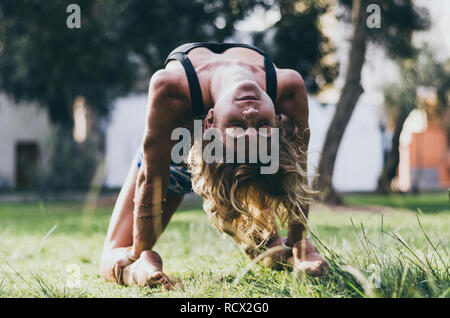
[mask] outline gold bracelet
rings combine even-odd
[[[137,215],[138,218],[143,219],[150,219],[161,216],[163,213],[163,212],[162,210],[159,214],[155,215]]]
[[[163,198],[162,201],[158,202],[147,203],[137,202],[136,199],[132,199],[134,200],[132,201],[140,207],[152,207],[159,204],[161,205],[166,202],[166,198]]]

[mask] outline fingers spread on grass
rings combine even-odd
[[[116,263],[115,262],[112,266],[112,272],[115,279],[117,283],[121,284],[120,274],[121,270],[120,266]]]

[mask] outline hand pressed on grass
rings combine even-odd
[[[329,265],[324,259],[318,252],[316,248],[312,243],[310,239],[306,239],[294,243],[292,250],[292,257],[289,258],[289,263],[299,270],[303,271],[312,276],[324,276],[328,274]]]

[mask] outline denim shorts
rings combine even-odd
[[[191,175],[186,165],[182,163],[178,164],[171,162],[170,167],[170,177],[168,189],[168,193],[177,194],[185,194],[193,192],[192,188],[191,179]],[[137,157],[137,167],[140,168],[142,164],[143,154],[142,150],[139,150]]]

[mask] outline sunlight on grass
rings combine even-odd
[[[448,247],[449,243],[450,215],[446,213],[432,213],[396,212],[384,214],[353,212],[318,211],[310,216],[311,235],[316,245],[329,263],[330,268],[328,277],[315,278],[294,274],[289,271],[276,271],[257,265],[244,272],[250,262],[229,238],[222,238],[208,223],[205,213],[198,209],[178,211],[155,247],[163,259],[166,273],[182,282],[183,288],[169,292],[161,289],[150,289],[146,287],[125,287],[107,282],[99,275],[99,259],[111,211],[110,207],[94,210],[89,216],[89,222],[82,222],[82,206],[76,203],[40,203],[24,204],[0,204],[0,297],[369,297],[450,297],[450,284]],[[74,281],[74,273],[78,275]]]
[[[450,212],[449,198],[447,192],[437,192],[435,193],[423,193],[416,195],[407,193],[403,194],[392,194],[388,196],[382,195],[366,194],[368,195],[348,195],[344,196],[344,202],[349,205],[366,206],[384,206],[397,209],[409,210],[415,212],[419,209],[424,213],[435,213]]]

